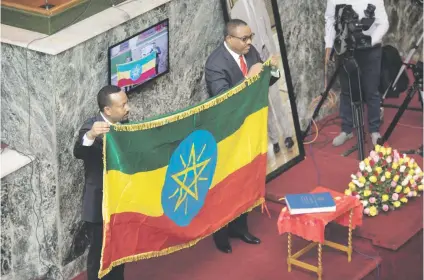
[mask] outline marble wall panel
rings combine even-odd
[[[3,239],[10,241],[10,253],[4,253],[10,256],[11,269],[9,274],[3,275],[15,279],[26,279],[31,275],[35,276],[57,270],[55,262],[58,258],[57,215],[56,191],[57,183],[57,163],[55,146],[55,125],[54,100],[51,90],[53,79],[51,71],[51,56],[29,51],[27,52],[22,48],[5,44],[1,44],[2,57],[1,88],[1,131],[1,140],[22,153],[30,154],[36,158],[32,165],[2,178],[2,194],[8,197],[6,205],[2,205],[2,212],[6,213],[1,221],[7,224],[6,232],[8,236]]]
[[[416,4],[415,5],[416,0],[407,1],[385,0],[386,10],[389,17],[390,27],[388,32],[384,39],[384,44],[390,44],[396,47],[402,55],[407,55],[411,49],[417,42],[419,38],[423,33],[423,8]],[[416,60],[423,60],[423,42],[416,52],[414,58]]]
[[[84,251],[87,245],[87,241],[84,224],[80,222],[81,202],[83,183],[82,162],[74,159],[72,151],[76,135],[84,120],[97,112],[96,94],[101,87],[107,83],[107,48],[144,29],[166,18],[170,19],[170,49],[172,53],[170,60],[170,73],[155,80],[129,96],[132,111],[131,120],[141,120],[145,118],[177,110],[201,101],[207,98],[203,77],[203,67],[207,57],[222,39],[223,29],[222,13],[219,1],[182,1],[174,0],[118,27],[53,58],[52,69],[57,83],[54,84],[56,120],[58,155],[60,211],[60,245],[61,263],[64,267],[64,273],[69,276],[85,267],[84,261],[76,260]]]
[[[323,91],[324,83],[324,23],[325,25],[324,15],[326,4],[325,0],[312,1],[304,0],[277,0],[283,32],[294,90],[301,128],[304,129],[312,115],[312,111],[309,108],[311,101]],[[325,115],[330,112],[323,107],[320,114]]]

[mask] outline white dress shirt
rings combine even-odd
[[[236,62],[240,69],[241,69],[240,60],[240,55],[231,50],[226,43],[225,41],[224,44],[225,47],[229,52]],[[245,58],[243,54],[242,56],[243,58],[245,63],[247,67],[247,63]]]
[[[363,35],[371,36],[371,40],[372,46],[382,42],[383,35],[385,35],[389,28],[388,16],[387,15],[384,4],[384,0],[327,0],[327,5],[325,13],[325,44],[326,48],[332,48],[333,46],[336,35],[335,26],[335,21],[336,5],[346,4],[347,5],[352,5],[353,10],[359,15],[359,19],[361,19],[365,16],[364,11],[369,3],[376,7],[375,12],[375,20],[371,27],[367,31],[363,31]]]
[[[83,141],[82,145],[85,146],[92,146],[95,140],[95,139],[92,140],[88,139],[87,134],[86,132],[83,137]],[[112,125],[112,123],[104,117],[104,116],[100,111],[100,114],[105,122],[106,122],[110,125]]]

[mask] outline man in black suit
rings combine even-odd
[[[87,258],[87,268],[88,280],[97,280],[100,264],[103,235],[102,201],[103,195],[103,157],[102,153],[103,149],[103,135],[109,131],[111,124],[128,122],[129,109],[127,95],[117,86],[108,85],[102,88],[97,95],[98,104],[100,111],[96,116],[89,119],[85,122],[79,131],[79,135],[74,147],[74,157],[84,160],[85,178],[85,183],[83,193],[83,199],[82,220],[86,222],[88,230],[90,246]],[[124,280],[124,266],[122,265],[115,268],[102,279],[107,280]]]
[[[212,53],[207,60],[205,67],[205,78],[209,95],[215,96],[228,90],[238,84],[245,79],[259,74],[263,68],[263,63],[257,50],[251,44],[254,35],[249,27],[244,21],[237,19],[232,19],[227,23],[225,33],[225,41],[216,49]],[[219,250],[225,253],[231,253],[232,249],[230,245],[228,237],[232,237],[239,238],[245,242],[251,244],[259,244],[260,240],[248,232],[247,223],[247,213],[242,215],[214,234],[214,240],[216,245]],[[273,78],[271,78],[270,85],[276,82],[279,77],[279,71],[272,71]],[[271,56],[271,64],[274,69],[278,66],[278,56]]]

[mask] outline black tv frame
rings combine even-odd
[[[128,91],[126,92],[127,94],[132,93],[137,90],[139,90],[143,87],[154,81],[158,78],[170,72],[170,45],[169,40],[170,42],[169,22],[169,18],[167,18],[157,23],[153,25],[152,25],[133,35],[109,47],[107,52],[108,56],[108,84],[112,86],[111,59],[111,49],[125,42],[130,40],[135,37],[138,36],[144,32],[156,26],[166,22],[168,27],[168,47],[167,45],[168,51],[167,62],[168,66],[167,70],[162,73],[159,74],[153,78],[147,81],[132,88]]]

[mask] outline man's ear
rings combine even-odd
[[[111,114],[111,108],[109,106],[105,106],[103,112],[105,115],[110,116]]]

